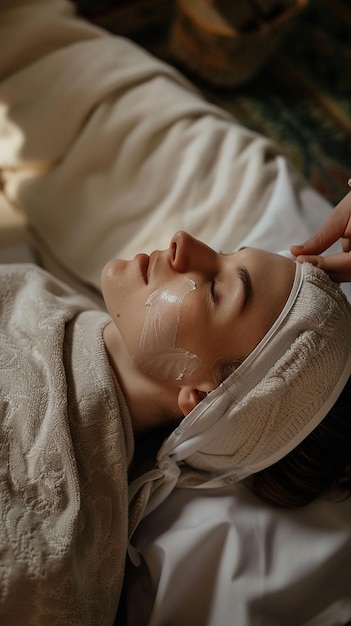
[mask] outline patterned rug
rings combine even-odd
[[[351,0],[311,0],[307,6],[294,21],[275,55],[250,82],[237,88],[223,89],[206,84],[189,73],[182,67],[183,73],[188,75],[207,98],[232,113],[235,118],[248,127],[274,139],[283,151],[303,173],[312,186],[335,205],[348,190],[347,181],[351,176]],[[167,0],[76,0],[78,10],[88,19],[113,32],[129,37],[162,59],[177,65],[169,50],[169,32],[174,12],[174,1]]]

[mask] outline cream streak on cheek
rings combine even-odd
[[[139,343],[140,355],[135,361],[142,370],[162,380],[171,379],[181,380],[186,376],[191,376],[201,364],[201,359],[196,355],[175,346],[181,317],[183,302],[190,292],[196,289],[194,281],[184,277],[184,282],[180,282],[170,288],[161,288],[153,292],[145,303],[146,311],[144,323]]]

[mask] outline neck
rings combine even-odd
[[[104,328],[103,336],[106,350],[112,368],[118,380],[130,411],[134,434],[138,435],[152,429],[173,424],[175,428],[181,417],[178,405],[178,389],[144,374],[137,369],[126,348],[123,340],[115,324],[111,321]]]

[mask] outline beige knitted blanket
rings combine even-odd
[[[0,430],[0,623],[7,626],[88,625],[101,626],[113,623],[122,583],[127,543],[128,508],[127,503],[127,467],[132,454],[132,438],[129,414],[111,373],[102,338],[102,330],[108,317],[82,296],[78,296],[34,265],[0,266]]]

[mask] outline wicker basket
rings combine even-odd
[[[307,4],[308,0],[293,0],[280,11],[268,17],[258,11],[255,20],[238,29],[230,19],[228,10],[224,11],[220,4],[209,0],[177,0],[175,18],[171,28],[170,43],[170,52],[180,64],[210,83],[220,86],[232,87],[237,86],[251,79],[276,50],[283,36],[294,18]],[[231,2],[235,2],[238,10],[241,2],[244,10],[248,8],[247,0],[227,0],[227,9]],[[250,8],[255,5],[251,1]]]

